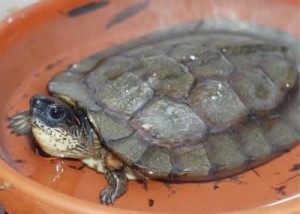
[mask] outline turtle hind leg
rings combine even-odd
[[[100,194],[99,197],[101,203],[105,203],[106,205],[113,204],[115,200],[125,193],[127,189],[127,182],[128,182],[125,174],[123,170],[123,169],[119,170],[115,170],[113,171],[107,170],[105,170],[105,176],[108,182],[108,186],[103,189]]]

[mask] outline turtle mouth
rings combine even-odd
[[[38,124],[38,119],[35,115],[35,114],[31,112],[30,111],[31,115],[30,120],[32,129],[33,128],[35,128],[40,127],[38,128],[43,128],[43,125]]]

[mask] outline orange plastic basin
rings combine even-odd
[[[47,94],[47,83],[53,75],[68,67],[72,63],[105,49],[152,32],[179,24],[200,20],[204,18],[226,18],[257,23],[281,29],[300,38],[299,18],[300,10],[300,1],[275,0],[271,2],[266,0],[238,1],[204,0],[163,0],[113,0],[109,1],[83,0],[62,1],[58,0],[49,1],[45,0],[14,15],[0,24],[0,85],[1,89],[0,98],[0,153],[2,158],[0,162],[0,201],[9,213],[73,213],[99,213],[103,212],[118,213],[148,212],[195,213],[214,213],[235,212],[258,213],[300,213],[299,174],[299,145],[280,157],[260,167],[237,176],[215,182],[199,183],[171,184],[149,180],[147,191],[140,182],[130,181],[127,193],[112,206],[99,205],[98,193],[107,184],[103,176],[88,168],[81,169],[81,163],[76,161],[37,156],[26,137],[15,137],[7,128],[8,123],[7,118],[17,112],[27,109],[30,96],[36,93]],[[129,8],[133,11],[124,22],[117,17]]]

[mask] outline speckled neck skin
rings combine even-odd
[[[66,134],[62,128],[56,128],[46,129],[41,127],[38,122],[32,125],[32,132],[39,146],[47,153],[52,156],[79,159],[91,158],[96,159],[101,158],[100,152],[101,148],[100,144],[98,140],[91,140],[87,138],[89,136]],[[92,143],[89,142],[92,141]]]

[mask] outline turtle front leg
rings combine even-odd
[[[106,205],[113,204],[115,200],[125,193],[127,189],[127,185],[128,181],[123,169],[124,167],[122,163],[111,155],[110,153],[106,153],[104,156],[104,174],[108,183],[108,186],[103,189],[100,194],[99,197],[101,203],[105,203]]]
[[[31,116],[29,111],[23,111],[25,112],[18,113],[13,116],[9,118],[10,123],[8,127],[8,128],[12,129],[12,133],[13,133],[18,136],[21,135],[30,135],[31,133],[31,125],[30,118]]]
[[[127,180],[126,176],[123,171],[124,170],[116,171],[111,171],[107,170],[105,173],[105,176],[108,182],[108,186],[103,189],[100,194],[99,198],[101,203],[104,203],[108,205],[111,204],[113,204],[115,200],[125,193],[127,189]]]

